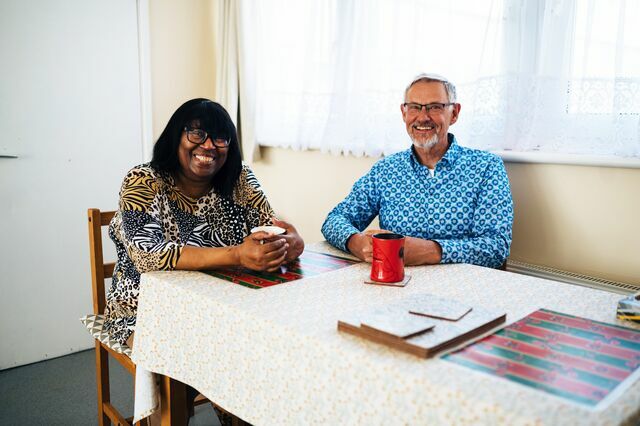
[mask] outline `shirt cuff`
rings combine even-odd
[[[439,239],[431,239],[440,245],[442,253],[440,263],[457,263],[454,259],[456,256],[456,251],[454,247],[456,243],[450,241]]]
[[[349,234],[344,241],[343,245],[343,251],[347,252],[345,253],[350,253],[350,251],[348,248],[348,242],[351,237],[355,235],[361,233],[356,229],[354,229],[354,232]]]

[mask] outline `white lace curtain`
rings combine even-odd
[[[241,0],[238,14],[241,110],[252,141],[265,145],[374,156],[404,149],[410,143],[401,119],[400,105],[406,84],[419,72],[432,72],[448,76],[458,87],[462,108],[460,120],[451,129],[462,144],[484,149],[640,157],[640,1],[634,0],[460,0],[453,2],[418,0]]]

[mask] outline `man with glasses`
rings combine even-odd
[[[460,146],[448,128],[458,120],[461,106],[456,100],[456,87],[445,78],[434,74],[420,74],[407,86],[401,110],[406,129],[413,143],[409,149],[382,159],[375,164],[370,171],[356,182],[350,194],[330,212],[322,227],[323,234],[329,243],[368,262],[372,260],[372,234],[389,231],[405,235],[405,265],[448,263],[468,263],[497,268],[504,263],[509,253],[512,231],[513,207],[508,178],[502,160],[494,154]],[[379,216],[380,229],[363,232],[376,216]]]

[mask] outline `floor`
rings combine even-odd
[[[25,425],[33,426],[44,425],[50,426],[59,425],[71,426],[76,425],[97,425],[95,370],[94,350],[87,350],[58,358],[15,368],[0,371],[0,425],[20,426]],[[133,379],[118,363],[111,360],[110,365],[111,392],[113,405],[124,413],[126,417],[133,416]],[[195,416],[190,419],[189,426],[216,426],[220,424],[212,408],[208,403],[196,407]]]

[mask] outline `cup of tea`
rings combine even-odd
[[[404,277],[404,248],[405,236],[395,233],[380,233],[372,235],[373,247],[373,257],[370,277],[372,281],[387,283],[394,283],[403,281]]]

